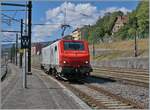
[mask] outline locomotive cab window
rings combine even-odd
[[[64,42],[64,50],[80,50],[80,51],[84,50],[84,44],[81,42]]]

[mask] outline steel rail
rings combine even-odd
[[[119,72],[124,73],[148,73],[148,70],[136,70],[132,69],[134,70],[130,69],[126,69],[112,68],[94,68],[96,67],[93,68],[94,70],[107,71]]]

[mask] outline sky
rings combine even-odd
[[[131,12],[135,9],[139,2],[138,0],[127,1],[121,0],[113,1],[111,0],[103,1],[81,0],[63,2],[59,1],[50,1],[46,0],[48,1],[36,1],[32,2],[33,7],[32,8],[32,42],[42,42],[55,40],[61,38],[61,31],[62,33],[61,25],[65,23],[65,24],[69,24],[71,27],[66,29],[65,34],[66,35],[71,33],[74,29],[79,28],[85,25],[91,25],[95,24],[99,17],[103,17],[105,13],[110,12],[110,13],[116,11],[121,11],[125,14],[127,14],[127,12]],[[24,11],[17,11],[9,12],[5,10],[23,10],[26,8],[22,7],[17,7],[3,6],[1,7],[2,13],[2,20],[5,19],[9,19],[3,15],[7,15],[14,18],[19,20],[23,18],[25,22],[29,20],[25,20],[26,16]],[[2,30],[20,30],[20,23],[12,20],[9,21],[7,20],[2,22]],[[15,38],[16,34],[14,33],[8,33],[4,32],[6,33],[2,33],[2,43],[8,43],[8,41],[15,41]],[[10,3],[15,3],[24,4],[27,2],[22,2],[18,1],[16,2],[9,2]],[[46,24],[44,25],[35,25],[37,24]],[[9,3],[7,2],[5,2],[5,3]],[[66,12],[66,17],[65,15]]]

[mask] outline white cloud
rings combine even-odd
[[[50,8],[46,13],[46,18],[49,19],[54,18],[59,14],[61,10],[60,11],[60,7],[58,7],[51,10]]]
[[[125,14],[128,14],[126,13],[130,12],[132,11],[124,7],[121,7],[120,10],[121,11]]]
[[[45,38],[43,37],[33,37],[32,40],[32,42],[45,42]]]
[[[110,7],[103,10],[99,10],[95,7],[97,6],[92,5],[89,3],[82,3],[76,4],[69,2],[68,3],[64,2],[59,6],[55,8],[47,10],[45,13],[46,16],[45,20],[45,24],[53,24],[55,25],[50,25],[34,26],[33,29],[33,37],[38,37],[51,36],[53,32],[59,29],[60,29],[61,24],[65,23],[64,22],[64,14],[66,10],[66,24],[73,26],[73,29],[80,27],[84,25],[91,25],[95,23],[99,17],[100,16],[104,16],[105,13],[109,12],[122,11],[125,15],[127,12],[131,12],[132,11],[124,7],[119,8],[117,7]]]
[[[16,33],[8,32],[2,32],[2,37],[1,38],[2,44],[9,42],[9,43],[15,41],[16,39]],[[11,28],[6,29],[12,31],[14,30]]]
[[[5,37],[14,36],[16,34],[9,32],[4,32],[1,34]]]
[[[46,19],[56,23],[63,23],[64,21],[64,14],[66,10],[66,21],[68,24],[75,21],[78,21],[79,24],[81,22],[80,19],[94,19],[92,17],[94,16],[95,19],[97,19],[98,15],[97,17],[95,16],[94,15],[97,15],[97,11],[98,12],[95,6],[93,6],[89,3],[83,4],[79,4],[75,5],[75,4],[68,2],[70,3],[66,3],[66,2],[64,3],[59,7],[52,9],[48,10],[46,13]],[[91,22],[88,22],[88,24],[91,24]],[[85,24],[87,24],[86,22]]]
[[[37,26],[34,27],[32,31],[33,32],[35,37],[41,37],[49,35],[51,35],[52,32],[58,29],[60,25],[58,24],[53,24],[51,25]]]
[[[127,14],[127,12],[131,12],[132,11],[124,7],[119,8],[117,7],[110,7],[108,8],[104,9],[106,10],[100,10],[100,12],[101,14],[99,15],[104,16],[106,12],[107,14],[108,12],[112,13],[117,11],[121,11],[125,14]]]
[[[80,27],[84,25],[92,24],[95,23],[98,17],[99,16],[98,11],[96,8],[96,6],[93,6],[89,3],[78,4],[76,5],[72,3],[67,3],[65,2],[58,7],[51,9],[47,10],[45,14],[46,14],[46,16],[45,20],[46,20],[45,24],[55,24],[53,25],[48,25],[34,26],[33,29],[33,37],[40,37],[49,36],[55,31],[59,29],[62,23],[63,24],[64,22],[64,14],[66,10],[66,23],[74,27],[72,28]],[[35,40],[37,40],[36,38]]]

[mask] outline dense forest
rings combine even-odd
[[[87,25],[81,28],[82,35],[82,39],[86,39],[89,43],[95,42],[96,43],[101,42],[105,42],[107,38],[107,41],[112,40],[118,40],[133,39],[135,35],[139,37],[137,38],[144,38],[148,37],[149,31],[149,5],[148,1],[140,1],[140,2],[136,8],[136,9],[126,15],[128,19],[126,24],[113,35],[112,34],[112,29],[116,20],[117,16],[124,16],[123,12],[120,11],[111,13],[106,13],[103,17],[99,17],[99,18],[96,23],[97,24],[91,25]]]

